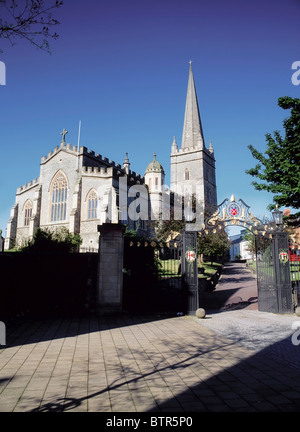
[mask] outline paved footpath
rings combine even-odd
[[[215,290],[210,293],[200,293],[200,301],[205,309],[224,309],[238,304],[244,308],[257,310],[258,306],[257,301],[257,282],[256,275],[249,271],[244,263],[227,263],[224,268]]]
[[[227,293],[228,297],[226,300],[226,305],[231,305],[237,303],[243,303],[243,306],[249,309],[257,310],[257,280],[256,275],[249,270],[244,263],[240,263],[227,263],[225,266],[216,290],[219,293]]]
[[[7,328],[7,347],[0,349],[0,411],[17,412],[82,411],[87,412],[141,412],[254,411],[300,411],[300,378],[299,357],[300,347],[291,344],[292,324],[298,318],[294,316],[278,316],[251,310],[236,310],[208,314],[204,320],[198,320],[195,316],[161,317],[144,317],[122,316],[106,318],[92,317],[38,321],[26,321]]]

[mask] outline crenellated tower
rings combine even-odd
[[[198,201],[202,202],[205,208],[217,206],[217,192],[215,172],[215,164],[214,151],[211,142],[209,148],[206,148],[199,109],[197,96],[191,62],[190,62],[188,83],[186,100],[184,122],[181,146],[179,149],[174,136],[174,139],[171,148],[171,176],[170,187],[171,191],[180,194],[197,194]]]

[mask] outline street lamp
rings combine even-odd
[[[278,211],[278,206],[276,206],[276,210],[272,212],[274,222],[278,228],[282,225],[283,217],[283,212],[279,210]]]

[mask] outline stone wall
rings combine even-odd
[[[100,234],[99,248],[98,297],[98,304],[100,311],[110,312],[113,311],[122,311],[123,295],[123,264],[124,242],[123,236],[124,228],[121,224],[108,224],[99,225],[98,227]]]

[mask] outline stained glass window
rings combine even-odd
[[[51,222],[62,221],[66,220],[67,193],[67,181],[65,175],[60,171],[55,177],[52,184],[51,193]]]
[[[32,205],[31,201],[27,201],[25,204],[24,209],[24,226],[29,226],[31,217],[32,215]]]
[[[92,190],[89,194],[88,197],[88,219],[96,219],[97,217],[97,204],[98,198],[96,192]]]

